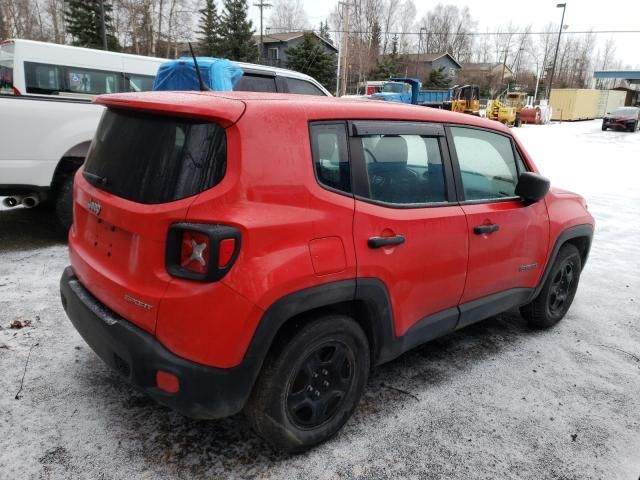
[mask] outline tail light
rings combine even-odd
[[[234,264],[240,250],[241,238],[239,230],[233,227],[221,225],[195,224],[184,223],[171,225],[168,235],[166,254],[166,268],[171,275],[192,280],[209,282],[219,280],[224,277]]]

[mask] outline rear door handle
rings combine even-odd
[[[495,224],[492,224],[488,225],[483,225],[475,226],[474,229],[474,233],[477,235],[493,233],[499,230],[499,225]]]
[[[370,237],[368,240],[368,248],[379,248],[389,246],[396,246],[405,243],[405,237],[401,235],[397,235],[389,237]]]

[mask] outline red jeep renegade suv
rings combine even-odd
[[[244,411],[258,434],[288,452],[305,450],[333,436],[352,414],[365,387],[370,369],[425,342],[514,307],[535,327],[550,327],[559,321],[571,306],[590,247],[594,223],[581,196],[550,188],[520,144],[502,124],[426,107],[272,94],[193,92],[187,93],[160,92],[101,96],[96,101],[107,107],[83,168],[75,176],[74,224],[69,236],[71,264],[61,278],[62,304],[75,327],[100,358],[157,401],[193,418],[218,418]]]

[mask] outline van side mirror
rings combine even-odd
[[[516,184],[515,194],[523,199],[528,204],[537,202],[544,198],[548,192],[550,187],[550,181],[546,178],[538,174],[531,172],[524,172],[519,177],[517,185]]]

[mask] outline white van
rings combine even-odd
[[[158,67],[167,59],[147,57],[24,40],[10,40],[0,44],[0,196],[5,207],[21,205],[30,209],[43,201],[54,205],[62,226],[69,227],[72,222],[72,189],[73,175],[83,162],[103,111],[103,107],[90,103],[95,95],[122,92],[135,92],[151,90]],[[245,72],[234,90],[291,93],[311,95],[331,95],[328,91],[314,79],[301,73],[271,67],[235,62]]]
[[[91,99],[94,95],[110,93],[151,90],[156,72],[165,59],[141,56],[26,40],[9,40],[0,44],[0,93],[19,95],[38,95]]]

